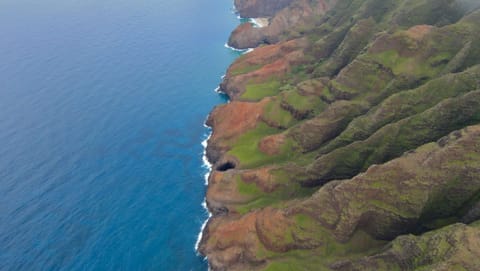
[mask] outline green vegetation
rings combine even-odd
[[[251,83],[247,84],[245,91],[241,96],[241,99],[254,101],[259,100],[265,97],[276,95],[281,85],[279,81],[273,78],[269,80],[270,81],[259,83]]]
[[[331,270],[328,265],[343,259],[347,255],[351,258],[356,258],[380,251],[386,242],[374,240],[364,232],[360,231],[356,232],[350,241],[343,244],[336,241],[331,237],[328,232],[319,230],[312,220],[308,216],[298,215],[297,218],[302,223],[307,223],[311,230],[315,230],[310,234],[318,238],[322,238],[322,242],[329,245],[322,248],[310,249],[305,249],[291,250],[285,253],[269,253],[269,257],[274,261],[262,270],[266,271],[281,270],[295,271],[300,270]],[[300,235],[302,230],[300,228],[292,229],[292,235]],[[322,258],[317,256],[322,254]]]
[[[337,148],[341,147],[358,140],[364,140],[377,130],[385,125],[424,111],[439,103],[444,99],[457,96],[473,90],[480,89],[480,83],[478,79],[480,76],[480,66],[476,66],[463,72],[455,74],[448,74],[439,78],[430,81],[418,88],[400,92],[389,97],[377,106],[371,109],[368,113],[353,120],[341,134],[325,146],[321,148],[321,153],[327,153]]]
[[[231,70],[231,75],[234,76],[235,76],[251,72],[256,70],[262,67],[262,65],[258,64],[256,65],[246,65],[242,67],[241,67]]]
[[[306,115],[307,118],[310,114],[314,115],[324,110],[327,105],[325,102],[320,99],[320,97],[311,95],[303,95],[299,94],[297,90],[287,91],[282,93],[282,101],[284,102],[302,115]]]
[[[285,206],[285,202],[294,198],[304,198],[313,194],[317,189],[303,187],[298,184],[294,185],[287,183],[285,179],[281,180],[276,173],[274,176],[278,181],[278,187],[272,192],[264,192],[254,183],[247,183],[239,176],[237,176],[237,186],[239,193],[248,196],[253,199],[246,203],[236,205],[235,210],[241,214],[247,213],[253,210],[260,209],[268,206],[281,208]]]
[[[286,151],[290,150],[293,142],[287,142],[284,146],[279,155],[269,155],[264,153],[259,150],[258,145],[261,139],[262,139],[266,136],[277,133],[279,130],[271,127],[261,122],[256,128],[244,134],[237,139],[235,141],[232,145],[232,149],[227,153],[237,158],[240,162],[240,168],[247,168],[258,167],[270,163],[281,163],[281,162],[292,158],[291,154]]]
[[[259,163],[267,158],[267,155],[262,153],[258,148],[258,144],[261,138],[273,134],[279,130],[261,123],[258,127],[244,134],[238,138],[229,153],[237,158],[240,162],[243,167],[249,167],[258,166]]]
[[[236,79],[251,78],[233,87],[235,93],[244,93],[237,99],[248,102],[261,102],[262,110],[255,128],[227,141],[225,154],[233,157],[237,165],[228,172],[234,179],[216,184],[236,197],[224,205],[231,213],[219,218],[209,234],[214,238],[240,225],[248,225],[247,237],[232,236],[226,241],[216,240],[208,245],[208,253],[221,255],[216,260],[220,267],[260,270],[357,270],[480,270],[479,221],[470,225],[460,224],[479,220],[480,182],[478,176],[480,165],[480,38],[480,2],[472,0],[341,0],[328,14],[312,16],[278,38],[290,41],[272,49],[264,65],[279,61],[289,64],[289,71],[264,78],[253,72],[262,67],[245,54],[230,75]]]
[[[297,122],[297,121],[293,115],[282,107],[282,101],[276,98],[269,102],[264,109],[263,118],[270,126],[276,127],[284,129],[291,126]]]
[[[257,187],[255,183],[248,183],[244,182],[241,178],[241,176],[237,176],[237,186],[239,193],[249,195],[257,195],[261,193],[261,190]]]
[[[367,169],[371,165],[385,162],[399,156],[406,151],[410,150],[425,143],[437,140],[451,132],[466,126],[480,122],[480,91],[473,91],[456,98],[447,99],[430,109],[424,112],[388,125],[380,129],[367,139],[363,141],[358,141],[349,145],[337,149],[317,159],[308,169],[315,181],[322,182],[334,179],[343,178],[349,178]]]

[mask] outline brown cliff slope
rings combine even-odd
[[[318,265],[318,271],[332,266],[339,270],[349,270],[347,262],[339,261],[350,253],[354,256],[368,255],[368,251],[361,250],[367,248],[382,256],[377,256],[384,264],[400,267],[404,264],[397,256],[388,258],[389,252],[381,252],[385,240],[393,240],[396,236],[409,233],[421,233],[433,228],[441,228],[445,223],[459,221],[477,205],[480,188],[480,126],[477,125],[455,132],[436,143],[429,143],[404,156],[382,165],[371,167],[363,174],[348,180],[332,182],[322,188],[308,199],[290,202],[283,207],[267,208],[241,216],[217,216],[209,222],[200,250],[207,256],[214,270],[262,270],[282,262],[298,264],[306,268]],[[448,249],[456,251],[452,243],[445,243],[445,248],[423,252],[432,254],[440,260],[450,261],[451,255],[443,252]],[[415,257],[427,257],[408,251],[395,251],[406,257],[413,267],[421,267],[414,261]],[[473,245],[476,239],[463,243],[459,240],[453,239],[456,244],[469,246],[473,255],[480,255],[480,246]],[[297,255],[305,254],[317,257],[303,262],[295,262]],[[371,259],[361,261],[365,268],[357,270],[368,270],[369,264],[374,266]],[[402,237],[392,243],[394,247],[400,242],[408,241],[410,237]],[[478,238],[479,231],[476,227],[471,238]],[[467,266],[473,266],[468,257],[457,262],[467,261]],[[433,234],[426,234],[422,239],[429,239]],[[449,235],[449,229],[439,235]]]
[[[238,9],[242,17],[248,17],[252,18],[261,17],[270,17],[268,26],[260,28],[255,28],[249,23],[242,24],[232,32],[228,42],[229,46],[240,49],[244,49],[256,47],[261,44],[272,44],[281,40],[281,35],[292,28],[310,22],[316,16],[322,15],[332,7],[336,1],[316,0],[312,4],[312,1],[306,0],[258,1],[237,1],[243,3]],[[276,12],[265,12],[270,8],[274,10],[281,9]]]
[[[276,14],[280,10],[286,7],[295,0],[234,0],[234,4],[238,13],[242,17],[258,18],[259,17],[270,17]]]
[[[271,19],[286,14],[302,19],[292,25],[288,24],[270,40],[260,39],[267,43],[240,57],[231,65],[220,87],[233,101],[215,108],[207,121],[214,131],[207,146],[207,158],[214,164],[207,191],[206,203],[213,216],[204,231],[199,251],[207,257],[213,270],[475,270],[479,267],[474,260],[479,254],[478,221],[480,217],[480,60],[480,2],[472,0],[351,0],[325,1],[327,8],[314,1],[297,0],[280,10]],[[304,4],[299,13],[288,13]]]

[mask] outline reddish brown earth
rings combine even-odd
[[[249,17],[253,18],[266,17],[270,17],[276,14],[280,10],[286,7],[295,0],[235,0],[234,3],[237,11],[241,17]]]
[[[290,70],[292,66],[302,63],[304,56],[303,50],[308,42],[304,39],[296,39],[290,41],[268,46],[263,46],[256,49],[252,52],[239,58],[228,70],[225,78],[220,86],[221,90],[229,95],[232,100],[236,100],[240,98],[248,84],[260,83],[268,81],[273,78],[280,79]],[[241,72],[248,67],[258,67],[251,71]]]
[[[415,222],[424,217],[444,212],[447,210],[430,209],[431,200],[443,200],[450,201],[449,208],[462,208],[462,205],[456,207],[455,198],[459,195],[471,196],[480,188],[479,169],[480,139],[480,126],[476,125],[451,134],[440,142],[427,144],[408,154],[383,165],[373,166],[364,173],[349,180],[330,182],[308,199],[301,201],[292,201],[284,208],[273,208],[269,207],[240,216],[216,216],[209,223],[200,251],[207,254],[214,270],[260,270],[268,260],[268,254],[262,253],[266,250],[281,253],[296,249],[318,249],[329,244],[334,246],[349,242],[362,231],[380,240],[391,240],[400,233],[405,232],[415,226]],[[296,217],[301,214],[307,222],[299,224]],[[464,168],[456,168],[456,163],[464,161]],[[433,174],[432,169],[441,169]],[[383,186],[374,186],[380,182]]]
[[[284,134],[274,134],[276,135],[271,135],[264,138],[260,141],[259,146],[258,146],[260,151],[266,154],[270,155],[274,155],[279,154],[281,150],[280,149],[283,145],[285,143],[286,137]]]
[[[258,122],[263,110],[264,101],[256,103],[233,101],[232,102],[216,108],[209,117],[209,122],[215,129],[212,135],[212,141],[221,139],[226,140],[231,139],[246,131],[255,127]]]
[[[306,26],[306,22],[335,6],[337,1],[309,0],[293,0],[290,4],[270,17],[270,27],[257,29],[246,23],[234,31],[230,40],[247,46],[268,43],[241,57],[230,66],[220,88],[229,95],[232,102],[215,108],[207,122],[214,130],[208,143],[207,156],[214,165],[209,180],[206,202],[213,216],[205,228],[199,251],[208,258],[212,270],[362,270],[415,270],[437,262],[446,263],[444,269],[426,268],[420,270],[454,270],[458,264],[468,270],[480,270],[480,266],[470,259],[479,258],[480,223],[466,226],[480,217],[479,193],[480,189],[480,128],[475,121],[468,119],[457,126],[440,126],[448,120],[456,125],[468,114],[478,115],[478,84],[447,95],[449,84],[435,86],[433,95],[442,94],[448,102],[421,107],[430,97],[416,88],[443,72],[450,73],[453,68],[444,66],[454,57],[454,69],[461,71],[479,60],[471,53],[477,39],[468,42],[452,39],[444,33],[465,37],[471,34],[464,23],[448,29],[427,21],[383,29],[382,15],[391,6],[398,5],[398,16],[413,20],[403,6],[396,2],[382,8],[378,14],[370,4],[381,4],[377,1],[351,1],[355,16],[346,15],[337,20],[333,12],[324,17],[317,17],[315,23],[334,22],[305,35],[297,27]],[[394,100],[407,111],[415,112],[396,121],[366,118],[365,123],[377,122],[386,127],[370,130],[348,126],[378,106],[384,105],[380,102],[396,91],[405,95]],[[249,86],[269,82],[273,79],[279,81],[281,94],[256,101],[241,98]],[[237,139],[260,124],[283,130],[254,130],[253,149]],[[418,135],[430,135],[436,125],[446,131],[437,137],[417,144]],[[334,152],[329,146],[344,130],[349,132],[339,144],[342,152]],[[236,0],[250,7],[274,0]],[[468,106],[459,102],[467,90],[472,93]],[[227,151],[233,147],[239,150],[237,158]],[[287,147],[291,148],[288,160],[283,156]],[[383,160],[377,158],[390,152],[395,153]],[[436,233],[446,225],[451,225],[451,229]],[[349,20],[352,24],[345,28],[341,25]],[[411,126],[397,124],[411,120]],[[392,50],[392,55],[377,55]],[[368,140],[374,132],[378,136]],[[333,173],[322,171],[331,168]]]
[[[337,1],[315,0],[314,4],[313,2],[308,0],[292,0],[290,4],[278,12],[270,19],[270,23],[267,27],[257,28],[252,27],[249,23],[240,26],[232,32],[228,44],[235,48],[242,49],[253,48],[263,44],[271,44],[279,42],[281,34],[288,30],[307,22],[311,17],[323,14],[334,6]],[[270,1],[250,1],[256,4],[264,3]]]
[[[424,36],[431,32],[431,29],[434,27],[430,25],[416,25],[407,30],[407,32],[406,32],[408,36],[418,41],[422,40]]]
[[[207,191],[207,203],[210,210],[215,214],[219,214],[229,212],[235,209],[236,204],[246,203],[252,199],[251,197],[245,196],[240,195],[238,192],[236,175],[230,171],[227,172],[213,171],[209,178],[209,187]]]
[[[278,185],[275,181],[275,177],[271,173],[272,168],[274,167],[268,166],[267,167],[257,168],[258,169],[245,170],[241,172],[241,176],[243,181],[247,183],[255,183],[257,187],[261,189],[265,193],[272,192]]]
[[[211,112],[206,124],[213,128],[213,132],[208,142],[207,155],[211,162],[215,163],[219,160],[221,155],[229,149],[229,142],[249,130],[255,128],[257,124],[261,121],[261,117],[264,105],[268,102],[268,98],[256,103],[236,101],[217,107]]]
[[[255,266],[261,265],[264,261],[260,260],[246,261],[250,259],[255,259],[255,254],[261,246],[261,244],[256,234],[256,221],[257,217],[256,213],[251,213],[242,217],[241,221],[225,216],[219,216],[209,221],[209,230],[204,231],[204,240],[209,240],[215,247],[223,252],[210,256],[209,259],[209,264],[216,270],[248,270]],[[210,238],[211,234],[215,234],[215,241]],[[219,227],[217,231],[213,232],[210,229]]]
[[[237,207],[255,200],[257,198],[239,193],[238,184],[239,179],[248,184],[254,184],[265,193],[268,193],[274,191],[278,185],[275,181],[275,177],[271,174],[272,166],[248,170],[230,170],[225,172],[219,171],[213,171],[209,178],[209,186],[207,192],[207,204],[211,212],[216,215],[220,215],[228,213],[230,215],[237,214]]]

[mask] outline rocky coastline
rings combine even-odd
[[[239,58],[229,67],[219,89],[230,97],[230,103],[214,108],[206,122],[212,131],[206,147],[206,156],[212,167],[208,180],[206,199],[207,208],[212,215],[204,229],[198,245],[199,252],[207,257],[212,270],[480,270],[480,170],[480,4],[473,0],[390,0],[235,0],[235,6],[241,16],[251,18],[268,18],[268,26],[255,27],[250,23],[241,24],[231,34],[228,45],[239,49],[257,48]]]

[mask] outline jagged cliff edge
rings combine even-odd
[[[233,100],[227,105],[217,107],[206,122],[214,129],[207,148],[207,157],[213,165],[207,192],[207,205],[213,216],[205,229],[199,248],[215,270],[479,270],[480,232],[477,221],[480,217],[480,75],[480,42],[477,36],[480,25],[480,15],[476,1],[394,1],[366,0],[310,1],[236,0],[235,4],[243,17],[269,17],[269,27],[253,28],[250,24],[240,25],[232,34],[228,44],[240,48],[261,46],[232,63],[220,87]],[[252,9],[260,13],[248,16]]]

